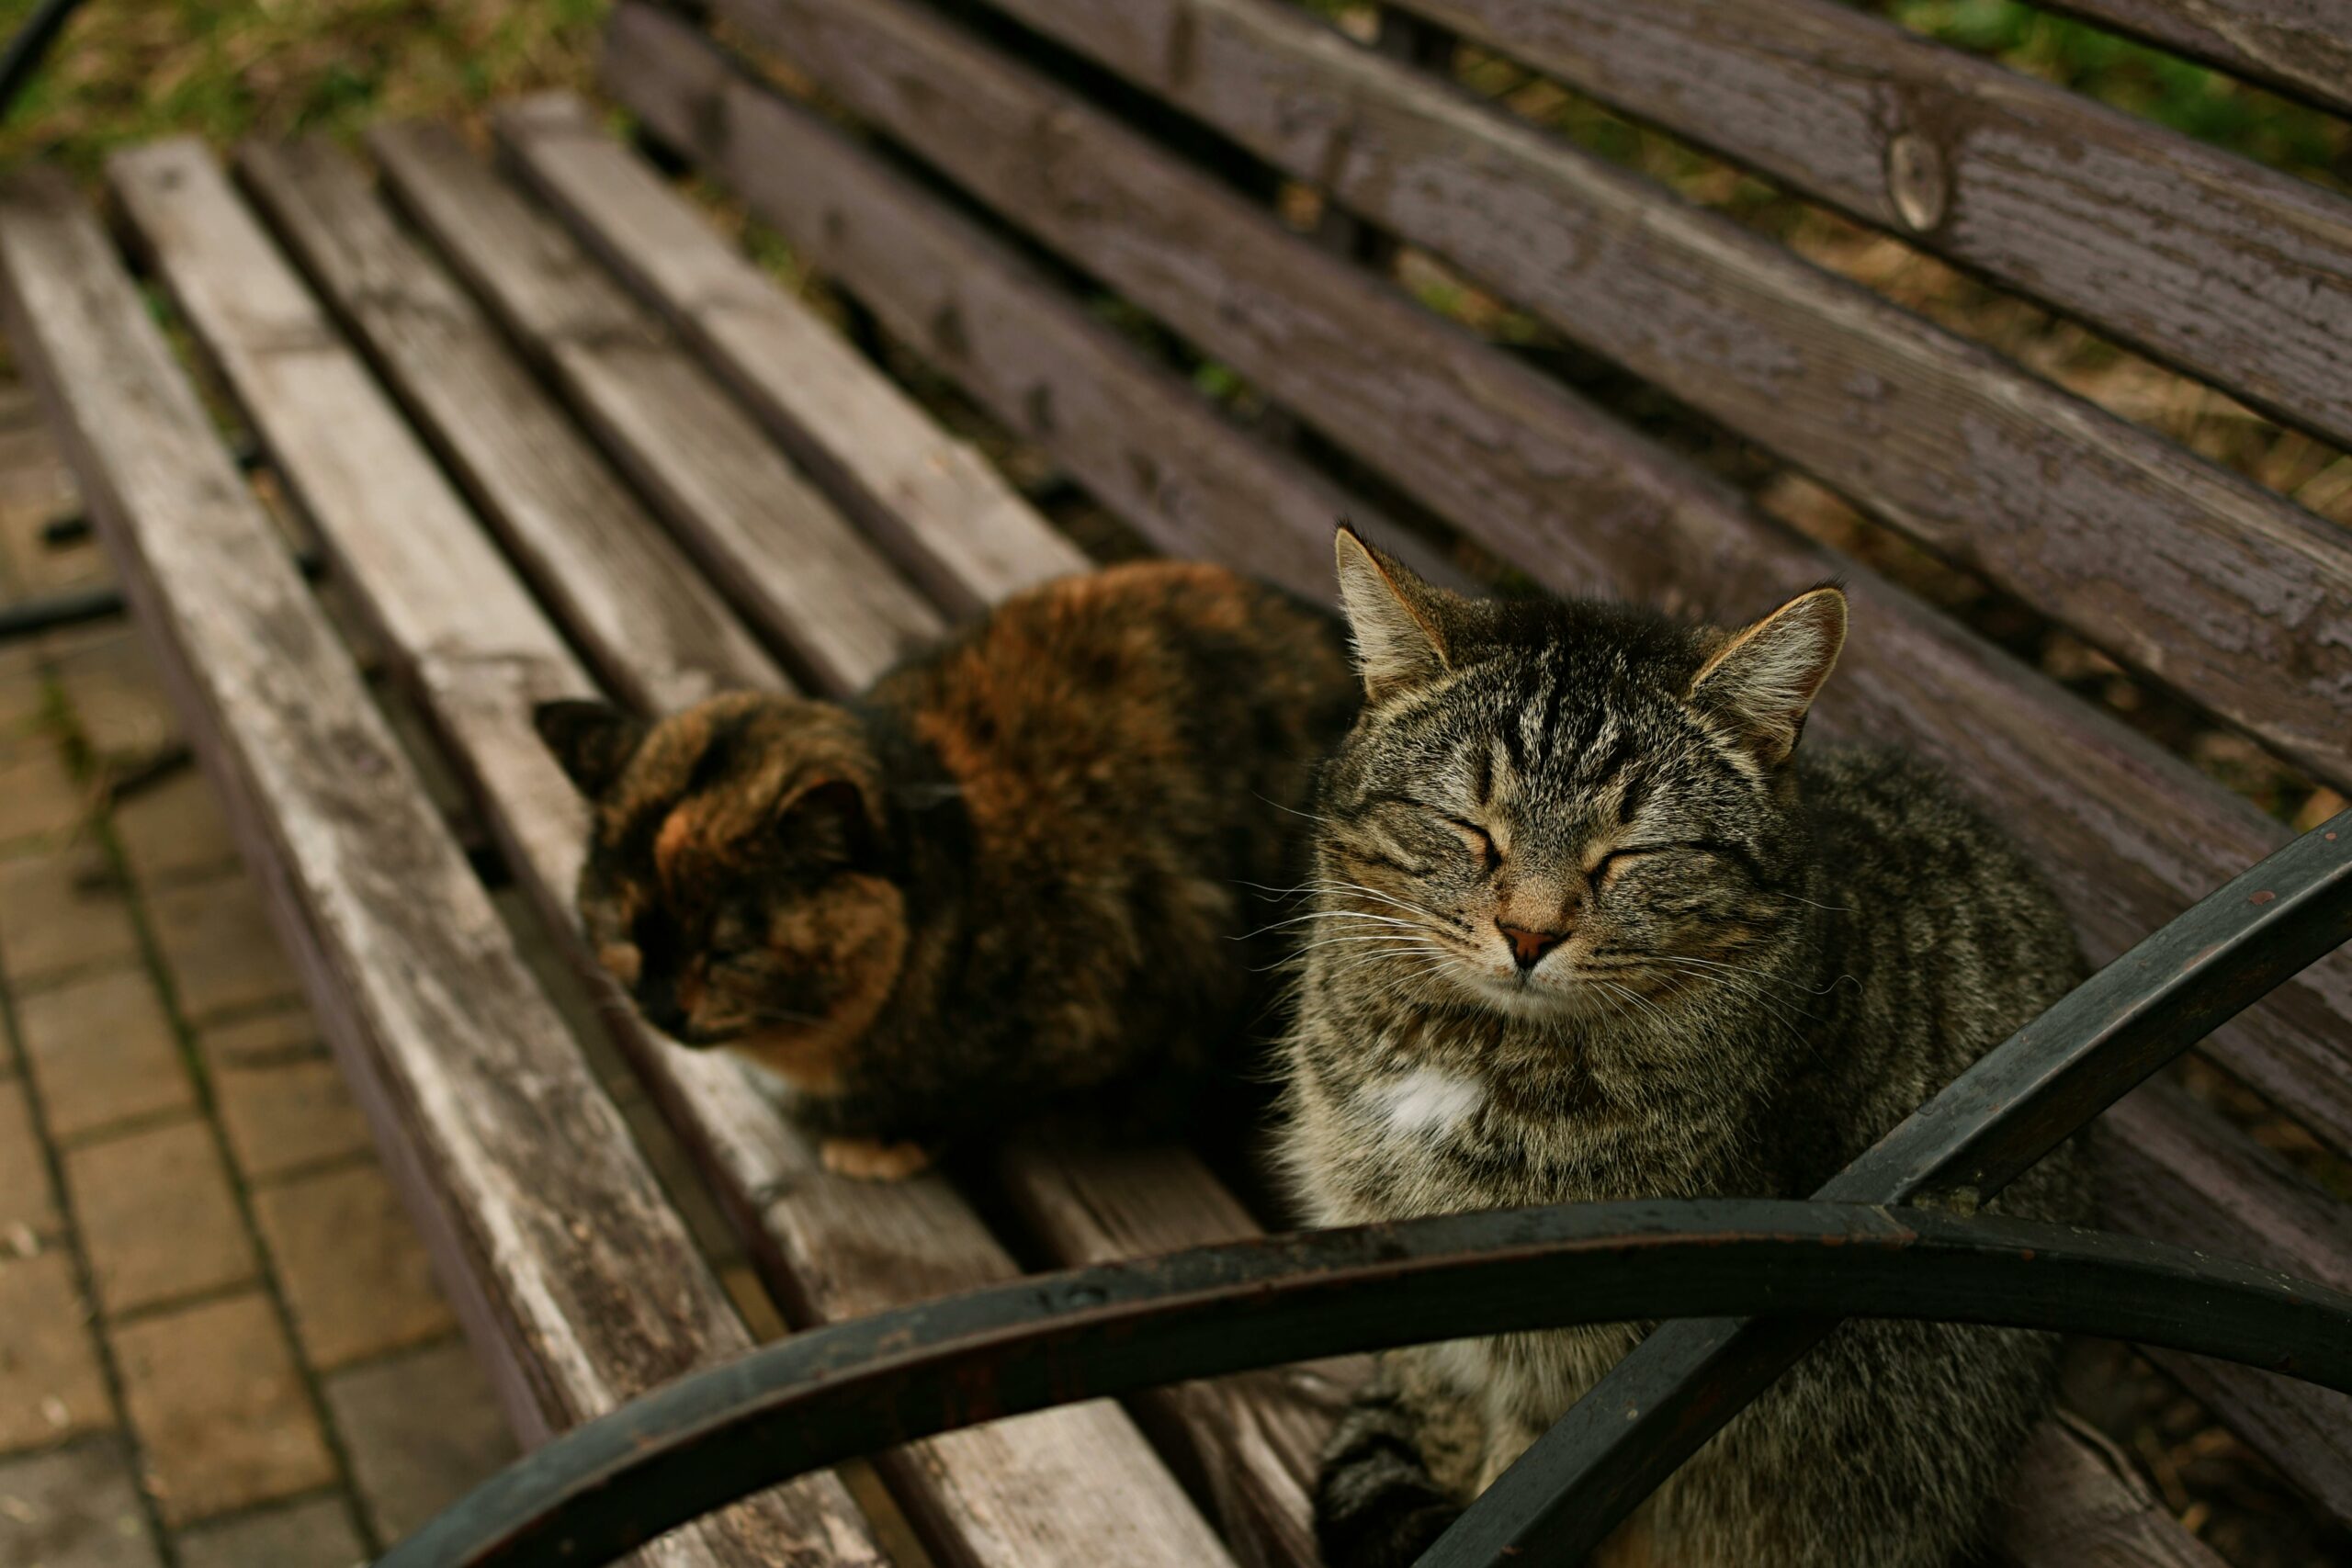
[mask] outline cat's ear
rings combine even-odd
[[[1847,633],[1848,607],[1844,592],[1833,584],[1804,592],[1759,620],[1727,637],[1694,676],[1688,699],[1703,711],[1720,715],[1736,724],[1766,766],[1778,766],[1793,751],[1813,701],[1834,668]]]
[[[604,701],[568,699],[540,703],[533,710],[534,726],[543,741],[581,792],[591,800],[601,798],[621,774],[645,733],[641,722],[617,707]]]
[[[1368,695],[1376,700],[1391,691],[1433,679],[1448,669],[1443,592],[1429,584],[1392,557],[1365,541],[1351,526],[1340,526],[1335,542],[1340,603],[1353,639],[1358,667]]]

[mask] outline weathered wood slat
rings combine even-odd
[[[1492,48],[2078,318],[2341,445],[2352,439],[2352,201],[2056,87],[1929,41],[1834,0],[1659,0],[1633,8],[1596,0],[1409,0],[1408,7]]]
[[[2113,28],[2317,105],[2342,112],[2352,111],[2352,5],[2344,0],[2047,0],[2047,8]]]
[[[1833,575],[1848,579],[1856,626],[1819,713],[1826,732],[1912,744],[1951,766],[2013,825],[2066,899],[2097,958],[2109,957],[2283,840],[2285,829],[2188,767],[1862,569],[1753,515],[1728,494],[1549,381],[1337,260],[1089,107],[899,0],[720,0],[720,11],[810,73],[833,95],[1290,405],[1427,506],[1554,589],[1657,600],[1736,618]],[[2342,1147],[2352,1147],[2352,961],[2340,954],[2313,966],[2208,1043],[2214,1057]],[[727,107],[669,110],[662,122],[724,126],[731,135],[820,156],[751,94],[732,89]],[[795,211],[763,212],[798,243]],[[643,91],[688,79],[665,72]]]
[[[2097,912],[2112,894],[2111,872],[2096,868],[2098,856],[2166,855],[2168,840],[2133,824],[2115,806],[2161,794],[2186,812],[2211,812],[2224,832],[2252,817],[2237,802],[2097,721],[2083,723],[2072,702],[1890,593],[1883,601],[1894,615],[1871,622],[1871,635],[1919,626],[1904,652],[1880,656],[1894,690],[1872,703],[1871,711],[1890,716],[1874,729],[1931,745],[1960,762],[2017,767],[2027,781],[2047,783],[2051,757],[2078,747],[2090,765],[2089,798],[2064,807],[2071,823],[2089,806],[2102,826],[2084,843],[2068,826],[2047,834],[2049,846],[2077,856],[2079,908]],[[685,28],[625,9],[616,25],[630,28],[632,73],[618,84],[650,127],[705,155],[712,169],[810,259],[829,267],[901,253],[896,243],[868,250],[857,237],[871,231],[893,242],[910,226],[899,211],[922,201],[869,160],[854,161],[836,137],[812,131],[808,118],[710,67],[710,51]],[[1712,577],[1725,546],[1753,571],[1757,555],[1796,548],[1755,527],[1727,520],[1702,534],[1686,561],[1651,568],[1645,550],[1634,558],[1635,574],[1604,565],[1593,569],[1601,585],[1636,592],[1670,578],[1676,564]],[[846,276],[865,277],[874,304],[888,315],[896,290],[901,310],[942,297],[936,281],[843,266]],[[1004,263],[983,247],[955,251],[956,290],[983,288],[987,266]],[[1962,708],[1994,715],[2011,732],[1986,754],[1967,735],[1980,721],[1951,713],[1956,690]],[[1833,563],[1807,551],[1769,579],[1793,584],[1829,574]],[[1547,558],[1532,527],[1506,540],[1516,558],[1534,564]],[[2249,860],[2265,852],[2256,833],[2278,830],[2249,825],[2238,853]],[[698,55],[701,62],[662,61],[658,75],[643,68],[664,51]],[[2150,924],[2170,912],[2157,891],[2141,908]],[[1958,657],[1962,681],[1937,680],[1932,667]],[[2028,791],[2009,797],[2030,811],[2046,810],[2045,797]],[[2110,941],[2125,942],[2137,932],[2109,912]],[[2199,874],[2193,863],[2171,862],[2183,888]],[[1839,679],[1873,679],[1850,660]],[[1558,586],[1575,587],[1577,580],[1537,567]],[[1255,567],[1253,556],[1227,547],[1225,558]],[[789,168],[790,179],[763,179],[760,170]],[[1379,432],[1398,440],[1401,423],[1391,420]],[[2217,879],[2230,849],[2212,851]],[[2312,1032],[2341,1029],[2322,1014]],[[1958,740],[1939,738],[1939,722],[1951,724]],[[1476,513],[1456,515],[1476,527]],[[659,89],[630,88],[651,79]]]
[[[802,477],[690,354],[571,241],[505,186],[444,126],[420,124],[379,127],[369,138],[391,188],[507,330],[531,345],[538,365],[727,592],[797,636],[790,650],[809,672],[828,676],[887,662],[933,626],[928,610],[894,568]]]
[[[325,1026],[399,1176],[416,1182],[413,1208],[522,1432],[534,1439],[748,1347],[750,1339],[551,1007],[533,985],[496,914],[235,467],[100,230],[62,177],[22,174],[0,190],[0,278],[11,343],[41,387],[91,503]],[[821,1476],[754,1500],[648,1548],[643,1560],[675,1565],[879,1562],[844,1494]],[[518,626],[485,623],[485,640],[519,698],[577,687],[573,672],[537,656]],[[269,355],[271,368],[306,383],[323,352],[316,333],[299,333]],[[279,321],[265,284],[252,299],[257,327]],[[352,552],[402,576],[402,563],[371,550]],[[380,455],[340,459],[355,468],[395,459]],[[399,621],[417,633],[429,615]]]
[[[683,23],[645,5],[615,7],[602,56],[607,84],[675,146],[691,146],[772,222],[790,222],[796,248],[1009,426],[1040,446],[1154,545],[1171,553],[1250,560],[1261,576],[1318,600],[1330,591],[1328,528],[1348,514],[1392,546],[1401,539],[1354,499],[1285,456],[1244,440],[1186,384],[1157,366],[998,242],[906,182],[815,114],[754,93]],[[748,118],[740,135],[726,129],[737,104]],[[684,117],[710,116],[705,135]],[[818,215],[839,212],[844,220],[828,228]]]
[[[1301,11],[1258,0],[1001,0],[1001,7],[1206,122],[1375,223],[1441,256],[1564,332],[1787,458],[1894,525],[2328,777],[2352,788],[2352,534],[2041,379],[1753,233],[1348,39]],[[2352,372],[2352,344],[2345,344],[2337,373]]]
[[[493,121],[514,166],[552,206],[582,216],[574,232],[625,235],[628,243],[592,248],[649,300],[760,418],[770,433],[952,613],[967,615],[1027,584],[1086,568],[1087,557],[1046,523],[972,448],[944,432],[837,333],[727,245],[643,164],[628,156],[575,97],[550,95],[502,107]]]
[[[2107,1178],[2107,1224],[2341,1288],[2352,1285],[2352,1209],[2302,1182],[2284,1164],[2168,1085],[2157,1083],[2118,1106],[2098,1125],[2098,1143]],[[2162,1366],[2339,1520],[2352,1521],[2352,1396],[2251,1368],[2152,1349],[2148,1357]]]
[[[1238,1555],[1252,1568],[1318,1568],[1310,1501],[1317,1455],[1351,1391],[1369,1371],[1368,1358],[1351,1357],[1157,1389],[1131,1402],[1215,1506]],[[1009,1196],[1034,1234],[1060,1264],[1106,1263],[1262,1235],[1257,1222],[1193,1155],[1171,1150],[1074,1150],[1028,1141],[1007,1149],[998,1164]]]
[[[785,1122],[729,1058],[688,1052],[644,1032],[625,1011],[610,1021],[741,1218],[770,1280],[795,1304],[801,1321],[825,1320],[999,1280],[1017,1271],[969,1209],[936,1177],[898,1187],[847,1182],[822,1172],[805,1137]],[[1188,1502],[1117,1407],[1098,1404],[918,1446],[876,1462],[944,1560],[981,1565],[1091,1563],[1100,1552],[1166,1567],[1216,1561],[1216,1547]],[[547,915],[566,931],[584,829],[577,807],[548,812],[542,790],[568,790],[530,729],[527,711],[499,690],[429,681],[422,695],[437,713],[481,714],[458,738],[492,818],[518,847],[516,872]],[[361,316],[372,306],[367,291],[399,277],[426,298],[451,286],[382,209],[349,158],[320,147],[297,155],[248,155],[246,170],[283,229],[305,236],[299,254],[340,257],[363,245],[376,249],[371,268],[322,267],[315,276],[337,310]],[[660,590],[635,578],[630,557],[579,548],[560,562],[564,583],[549,597],[591,658],[621,670],[635,688],[656,692],[689,678],[673,646],[631,636],[633,595]],[[412,398],[437,442],[457,440],[458,426],[485,417],[466,398],[488,379],[466,379]],[[514,446],[485,454],[484,495],[536,494],[525,468],[555,460],[557,450]],[[722,685],[781,686],[782,674],[743,637],[731,638],[707,675]],[[439,378],[448,361],[417,361],[401,373],[418,384]],[[578,604],[611,606],[611,615],[575,615]],[[488,338],[490,324],[476,314],[472,330]],[[474,353],[508,353],[486,340]]]
[[[661,711],[688,705],[741,682],[767,662],[714,592],[572,423],[557,411],[472,301],[395,224],[346,152],[318,137],[286,145],[254,144],[240,152],[239,170],[277,233],[310,276],[321,281],[338,317],[527,573],[537,592],[563,604],[565,615],[649,649],[643,667],[662,671],[657,685],[639,684],[639,666],[614,666],[597,658],[599,677],[641,705]],[[606,562],[632,590],[625,598],[597,597],[595,577],[572,569],[578,557]]]
[[[1991,1531],[1988,1555],[2003,1568],[2030,1568],[2037,1563],[2070,1568],[2227,1568],[2222,1558],[2178,1526],[2125,1454],[2086,1422],[2063,1410],[2035,1431],[2018,1461],[2007,1500]]]

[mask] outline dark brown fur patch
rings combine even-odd
[[[831,1132],[933,1141],[1110,1082],[1194,1086],[1264,1009],[1272,964],[1266,946],[1243,940],[1278,917],[1272,890],[1296,882],[1313,770],[1355,715],[1357,692],[1335,620],[1216,566],[1159,562],[1124,566],[1041,585],[888,675],[848,705],[741,693],[712,700],[654,726],[600,800],[580,906],[603,962],[656,1023],[693,1042],[727,1043],[816,1096],[807,1110]]]

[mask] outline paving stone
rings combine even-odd
[[[70,1149],[63,1165],[73,1213],[81,1231],[99,1303],[111,1315],[244,1282],[254,1275],[254,1256],[207,1122],[187,1121],[139,1131]]]
[[[68,1141],[107,1125],[196,1104],[178,1043],[152,981],[142,969],[123,968],[78,978],[18,998],[17,1010],[28,1063],[40,1090],[51,1136]]]
[[[112,811],[112,823],[133,876],[149,887],[235,868],[239,863],[238,852],[214,791],[205,776],[192,766],[175,770],[128,795]]]
[[[367,1123],[307,1011],[266,1016],[206,1032],[199,1042],[210,1076],[215,1102],[239,1168],[249,1180],[263,1180],[364,1152],[371,1145]]]
[[[27,838],[62,837],[81,823],[86,815],[89,792],[70,774],[61,747],[43,738],[0,742],[0,842]]]
[[[194,1022],[300,994],[296,976],[267,921],[257,887],[241,873],[153,891],[147,900],[152,924],[174,982],[183,1016]]]
[[[119,1443],[107,1439],[0,1464],[0,1568],[156,1568],[161,1560],[138,1499],[127,1460]]]
[[[435,1338],[448,1332],[454,1322],[431,1274],[428,1256],[382,1171],[372,1164],[327,1172],[254,1191],[254,1207],[310,1362],[322,1371]]]
[[[0,1082],[0,1257],[29,1255],[59,1232],[59,1219],[43,1148],[36,1132],[26,1086],[19,1080]]]
[[[112,763],[144,761],[182,743],[179,720],[139,633],[125,623],[110,623],[52,640],[50,649],[51,675],[64,689],[74,725],[94,756]]]
[[[334,1479],[334,1465],[271,1303],[256,1292],[184,1308],[119,1326],[112,1333],[130,1416],[147,1461],[143,1481],[166,1523],[175,1527],[322,1487]]]
[[[329,1496],[205,1526],[182,1533],[175,1541],[179,1568],[361,1568],[368,1555],[341,1497]]]
[[[516,1451],[488,1382],[462,1342],[452,1342],[341,1373],[328,1380],[325,1395],[350,1461],[354,1479],[373,1526],[386,1540],[404,1536],[512,1460]]]
[[[0,860],[0,974],[19,989],[67,971],[130,961],[139,952],[128,903],[102,851],[93,842]]]
[[[52,1249],[30,1258],[0,1255],[0,1452],[61,1442],[79,1434],[109,1427],[113,1419],[85,1307],[74,1280],[72,1260],[64,1251]]]

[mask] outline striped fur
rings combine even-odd
[[[1311,1216],[1328,1224],[1559,1201],[1713,1195],[1804,1196],[2079,977],[2082,966],[2064,912],[2032,870],[1939,773],[1894,752],[1799,750],[1806,714],[1846,634],[1844,596],[1822,588],[1736,633],[1682,624],[1626,605],[1457,599],[1343,535],[1340,573],[1370,703],[1320,780],[1314,914],[1286,1052],[1284,1154]],[[1930,1325],[1846,1325],[1706,1448],[1611,1540],[1600,1562],[1711,1568],[1946,1568],[1974,1538],[2010,1460],[2052,1396],[2055,1348],[2048,1337]],[[1447,1510],[1465,1505],[1635,1343],[1646,1326],[1632,1323],[1464,1341],[1397,1352],[1334,1438],[1317,1494],[1331,1568],[1408,1561]],[[2053,1220],[2086,1217],[2087,1178],[2071,1147],[2009,1190],[2004,1209]]]

